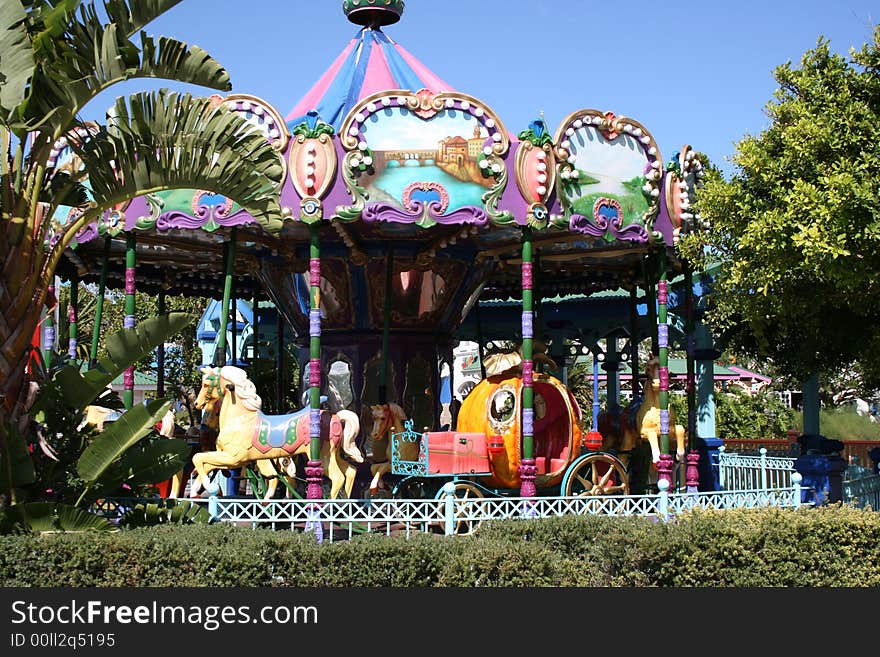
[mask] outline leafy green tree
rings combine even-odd
[[[227,71],[203,50],[170,38],[149,36],[143,28],[181,0],[104,0],[100,3],[77,0],[0,0],[0,249],[5,263],[0,274],[0,397],[0,449],[19,416],[26,412],[28,387],[25,375],[31,338],[37,326],[57,264],[78,230],[117,204],[152,191],[177,188],[219,191],[249,211],[268,231],[280,229],[281,213],[277,193],[283,171],[280,159],[260,131],[213,100],[161,90],[118,99],[109,114],[114,118],[109,126],[87,125],[79,116],[84,107],[99,94],[119,82],[137,78],[163,78],[225,91],[231,88]],[[83,166],[68,173],[49,167],[50,155],[63,136]],[[83,213],[61,227],[51,220],[60,205],[77,206]]]
[[[815,48],[805,53],[798,69],[789,62],[774,70],[779,87],[765,109],[771,124],[759,134],[743,137],[732,160],[736,168],[729,181],[716,169],[708,167],[704,186],[697,193],[696,208],[708,223],[707,229],[682,239],[682,254],[698,265],[721,264],[706,318],[727,350],[768,360],[781,372],[802,381],[813,372],[834,371],[851,364],[859,367],[870,387],[880,382],[880,135],[880,27],[875,27],[872,41],[844,56],[830,52],[828,41],[820,37]]]

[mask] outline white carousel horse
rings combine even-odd
[[[252,461],[258,462],[310,453],[310,414],[308,408],[286,415],[266,415],[261,412],[261,400],[245,371],[233,366],[225,366],[219,369],[218,383],[223,400],[220,412],[220,428],[215,451],[199,452],[193,456],[193,464],[201,485],[208,490],[217,489],[207,479],[214,469],[240,468]],[[347,410],[332,412],[321,409],[321,460],[324,471],[331,480],[331,498],[336,498],[344,486],[346,495],[350,496],[356,472],[356,468],[346,461],[343,454],[358,463],[363,462],[363,457],[355,442],[359,432],[359,420],[356,414]]]

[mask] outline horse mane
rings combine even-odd
[[[240,368],[233,366],[225,366],[220,369],[220,376],[234,385],[236,398],[246,408],[252,411],[261,411],[261,398],[257,393],[255,384],[249,379],[245,371]]]
[[[397,404],[389,402],[387,405],[392,414],[399,420],[402,421],[406,419],[406,414],[403,408]]]

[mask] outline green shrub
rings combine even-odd
[[[428,534],[405,536],[364,535],[318,544],[313,534],[225,525],[168,525],[119,531],[0,536],[0,586],[13,587],[350,587],[880,587],[880,513],[836,504],[818,508],[784,509],[693,510],[665,523],[642,517],[567,516],[537,520],[501,520],[483,524],[476,535],[448,537]]]

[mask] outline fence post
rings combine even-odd
[[[720,490],[725,490],[726,488],[725,466],[724,459],[726,449],[724,445],[718,447],[719,458],[718,462],[719,472],[719,484]]]
[[[801,503],[801,487],[802,475],[798,472],[792,472],[791,478],[794,496],[794,507],[796,508],[800,507]]]
[[[765,447],[761,447],[759,451],[760,455],[761,481],[761,489],[767,491],[767,450]]]
[[[658,479],[657,484],[659,491],[659,509],[661,521],[665,521],[667,520],[669,505],[669,497],[668,493],[669,483],[668,479]]]
[[[454,534],[455,528],[455,484],[452,482],[447,482],[442,488],[444,496],[445,535],[449,536]]]
[[[211,520],[215,520],[219,516],[218,502],[218,498],[216,491],[210,494],[208,502],[208,513]],[[219,490],[219,486],[214,484],[218,490]]]

